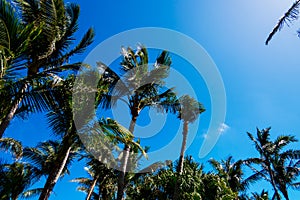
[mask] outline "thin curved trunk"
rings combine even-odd
[[[69,147],[61,154],[64,154],[63,160],[59,163],[59,166],[55,167],[49,175],[46,182],[41,194],[39,198],[39,200],[46,200],[48,199],[56,184],[66,164],[69,157],[70,151],[71,151],[71,147]]]
[[[99,176],[96,176],[92,182],[91,188],[90,186],[86,199],[86,200],[90,200],[94,189],[98,180]]]
[[[56,184],[63,171],[64,167],[65,167],[70,155],[71,150],[72,142],[71,143],[72,134],[74,134],[74,129],[72,126],[72,131],[64,137],[63,141],[62,142],[62,148],[58,156],[59,159],[49,175],[43,189],[41,194],[39,198],[39,200],[48,200],[48,199]]]
[[[186,148],[187,139],[188,131],[188,121],[184,121],[183,128],[183,133],[182,131],[183,137],[182,142],[180,155],[179,160],[178,166],[177,169],[177,177],[174,190],[174,200],[178,200],[179,198],[179,180],[180,174],[181,176],[183,172],[184,156]]]
[[[123,151],[123,155],[121,163],[121,167],[118,178],[118,187],[117,196],[117,200],[121,200],[123,199],[125,184],[125,176],[128,162],[130,151],[130,146],[129,146],[125,144],[124,150]],[[133,116],[131,121],[130,123],[129,130],[132,134],[134,131],[134,129],[136,124],[137,116]]]
[[[288,192],[285,188],[284,191],[282,189],[281,191],[283,195],[286,199],[287,200],[289,200]]]
[[[187,139],[188,131],[188,122],[186,121],[184,121],[183,130],[183,138],[182,142],[180,155],[178,168],[177,171],[178,174],[181,175],[183,171],[184,156],[186,148]]]
[[[12,120],[19,106],[19,105],[23,99],[25,91],[27,90],[28,86],[28,84],[25,84],[21,87],[20,92],[20,97],[19,97],[13,101],[13,104],[11,108],[8,113],[3,120],[0,125],[0,138],[2,138],[5,131],[9,125],[11,120]]]
[[[101,189],[99,185],[98,196],[98,200],[101,200]],[[105,200],[106,199],[104,195],[103,199]]]
[[[280,196],[274,180],[274,177],[270,164],[268,163],[267,162],[268,172],[270,176],[270,178],[271,184],[274,190],[274,195],[272,199],[273,200],[275,199],[275,197],[279,200],[280,198]]]

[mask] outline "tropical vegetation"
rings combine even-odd
[[[78,191],[86,193],[86,200],[105,199],[130,200],[145,199],[155,200],[159,199],[231,200],[240,199],[245,200],[290,199],[290,189],[300,189],[300,150],[293,147],[298,141],[294,135],[283,135],[273,138],[270,128],[256,130],[256,134],[246,133],[253,145],[258,157],[243,158],[236,161],[230,156],[224,160],[211,159],[201,163],[185,153],[190,124],[196,121],[205,110],[205,106],[189,95],[178,96],[175,88],[166,88],[165,80],[169,77],[172,62],[171,55],[166,51],[161,51],[155,59],[155,63],[151,65],[148,49],[142,45],[138,45],[136,49],[121,47],[122,54],[119,68],[116,69],[98,61],[97,66],[101,72],[96,91],[89,91],[89,85],[84,83],[74,83],[80,67],[86,69],[82,73],[91,73],[87,64],[80,62],[71,63],[72,57],[85,51],[93,41],[94,35],[93,29],[88,29],[80,41],[75,45],[80,10],[78,4],[67,4],[62,0],[0,0],[0,121],[0,149],[4,159],[0,159],[0,200],[12,200],[35,197],[41,200],[47,200],[53,195],[57,184],[61,184],[60,180],[72,173],[72,166],[80,161],[86,164],[82,170],[86,175],[71,180]],[[167,160],[154,163],[144,169],[140,169],[140,163],[151,147],[144,147],[136,136],[135,128],[141,112],[146,109],[154,109],[158,112],[173,114],[183,123],[182,144],[179,148],[180,153],[176,161]],[[13,137],[6,137],[6,131],[15,117],[27,118],[37,113],[46,117],[48,127],[52,134],[46,141],[41,141],[34,146],[25,146]],[[92,107],[96,110],[109,111],[119,100],[127,105],[130,115],[130,124],[127,129],[117,121],[106,116],[102,116],[96,119],[84,107],[73,108],[73,93],[79,88],[96,94]],[[296,1],[274,29],[267,40],[266,45],[284,23],[297,18],[300,1]],[[89,114],[80,126],[74,122],[74,114],[84,110]],[[251,188],[262,181],[270,186],[254,192]],[[88,133],[83,137],[91,137],[89,148],[82,143],[82,133]],[[106,149],[114,149],[113,153]],[[205,165],[210,168],[205,171]]]

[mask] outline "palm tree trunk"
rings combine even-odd
[[[5,131],[9,125],[11,120],[12,120],[23,98],[24,94],[28,87],[28,84],[24,83],[21,88],[19,93],[20,95],[21,96],[17,97],[16,98],[13,102],[13,104],[8,113],[3,120],[0,125],[0,138],[2,138]]]
[[[125,184],[125,176],[128,162],[130,151],[130,145],[129,147],[126,143],[123,151],[123,155],[121,163],[121,167],[118,178],[118,187],[117,196],[117,200],[121,200],[123,199]],[[134,131],[134,129],[136,124],[137,116],[133,116],[129,127],[129,130],[132,134]]]
[[[280,198],[280,196],[274,180],[274,176],[272,171],[271,168],[270,164],[269,163],[267,164],[268,170],[268,174],[269,172],[271,184],[274,190],[274,195],[272,199],[272,200],[276,198],[275,197],[279,200]]]
[[[179,179],[183,172],[184,156],[186,148],[187,139],[188,131],[188,121],[184,121],[183,128],[183,137],[182,141],[181,150],[180,154],[179,161],[177,168],[177,177],[174,190],[174,200],[178,200],[179,198]]]
[[[185,152],[186,148],[187,139],[188,129],[188,122],[186,121],[184,121],[183,130],[183,137],[181,149],[179,161],[177,172],[180,176],[181,175],[183,171],[184,157]]]
[[[98,195],[98,200],[101,200],[101,188],[100,187],[102,186],[99,186]],[[102,195],[103,199],[106,200],[107,199],[105,195]]]
[[[49,175],[46,182],[41,194],[39,198],[39,200],[48,200],[49,197],[63,170],[66,164],[70,154],[71,148],[70,144],[69,147],[63,147],[63,149],[60,155],[62,159],[58,161],[57,166],[58,167],[55,167]]]
[[[94,189],[98,180],[99,176],[96,176],[93,181],[91,187],[90,187],[87,195],[86,200],[90,200]]]
[[[288,192],[285,188],[284,192],[282,189],[281,191],[286,200],[289,200]]]

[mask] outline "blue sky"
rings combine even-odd
[[[130,29],[144,27],[161,27],[178,31],[192,38],[204,47],[216,64],[223,79],[227,97],[227,110],[225,123],[229,127],[221,136],[211,152],[203,159],[198,158],[198,153],[209,123],[210,103],[207,89],[203,86],[203,103],[208,112],[201,116],[200,126],[195,139],[186,153],[192,155],[198,162],[205,162],[212,157],[219,160],[231,155],[236,159],[257,156],[254,147],[247,137],[246,132],[255,133],[256,127],[263,128],[272,126],[271,133],[273,137],[283,134],[295,134],[300,140],[300,109],[299,105],[300,99],[300,60],[298,55],[300,48],[300,40],[297,36],[296,31],[300,27],[300,23],[296,21],[292,27],[285,26],[273,39],[268,46],[264,45],[265,40],[279,18],[294,1],[266,0],[243,1],[239,0],[217,1],[198,1],[194,0],[180,1],[162,1],[154,0],[142,2],[137,0],[121,1],[77,0],[79,1],[69,1],[77,3],[81,6],[79,37],[90,26],[94,27],[96,34],[95,41],[88,50],[92,50],[99,43],[116,34]],[[25,122],[14,120],[9,129],[7,134],[23,140],[26,145],[31,145],[41,139],[46,139],[49,135],[45,121],[40,115],[34,115]],[[73,177],[84,174],[81,164],[73,167],[73,173],[70,177],[66,177],[55,187],[55,195],[50,199],[84,199],[84,194],[75,191],[76,184],[67,182]],[[174,58],[173,66],[184,63],[180,58]],[[85,58],[88,52],[71,60],[74,61]],[[200,79],[190,80],[196,84],[204,82]],[[292,200],[300,193],[293,192]]]

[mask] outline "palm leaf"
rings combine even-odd
[[[284,135],[280,135],[282,136],[278,136],[275,140],[274,143],[276,147],[275,146],[276,151],[278,151],[285,147],[287,145],[293,142],[297,142],[298,140],[294,137],[296,136]]]
[[[266,40],[265,44],[268,45],[268,44],[273,37],[277,32],[281,30],[284,25],[285,24],[289,26],[290,23],[295,20],[298,19],[299,12],[300,0],[298,0],[294,2],[294,3],[282,17],[281,17],[276,25],[271,32]]]
[[[13,139],[14,138],[0,138],[0,149],[7,151],[8,151],[13,154],[16,158],[17,159],[19,159],[23,154],[23,148],[21,142],[18,141]]]
[[[79,44],[70,51],[59,57],[50,63],[49,62],[49,66],[54,65],[58,65],[68,61],[69,58],[76,54],[80,54],[84,52],[88,46],[92,43],[95,35],[94,31],[91,27],[84,35]],[[68,39],[64,41],[62,40],[60,40],[59,44],[57,43],[56,45],[61,47],[62,46],[66,46],[66,47],[70,45],[69,41],[71,40],[69,39]],[[56,49],[60,49],[62,48],[58,48]],[[66,44],[61,44],[64,43]]]
[[[38,197],[41,193],[43,189],[44,188],[34,188],[36,189],[31,189],[26,191],[21,194],[21,198],[28,199],[26,198],[31,198]]]
[[[8,46],[5,46],[10,49],[10,48],[14,49],[18,46],[14,45],[14,41],[18,40],[17,39],[17,34],[19,30],[19,28],[22,28],[22,25],[21,25],[15,9],[11,5],[9,2],[9,1],[4,0],[0,0],[0,13],[1,29],[1,33],[2,33],[6,36],[3,38],[1,36],[1,41],[3,41],[3,39],[8,39],[6,42],[7,42]],[[6,33],[6,34],[3,33],[7,32]],[[3,44],[1,43],[0,43],[1,45]]]

